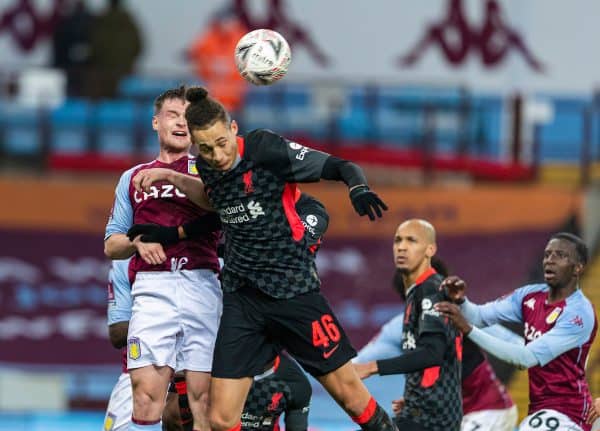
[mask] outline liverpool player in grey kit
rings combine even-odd
[[[462,419],[461,366],[462,354],[462,342],[460,333],[434,309],[435,304],[444,301],[444,296],[440,288],[443,278],[432,268],[431,261],[437,250],[435,232],[431,224],[423,220],[413,219],[401,223],[396,230],[393,243],[393,255],[396,268],[402,272],[404,286],[406,286],[406,303],[402,337],[402,349],[405,354],[393,358],[368,362],[364,364],[354,364],[360,376],[364,378],[374,374],[388,375],[393,374],[406,374],[406,382],[404,395],[405,405],[397,416],[397,426],[402,431],[459,431]]]
[[[148,190],[154,182],[165,180],[175,185],[200,206],[209,204],[219,213],[226,237],[225,260],[222,276],[224,294],[223,313],[216,342],[211,383],[210,423],[214,431],[237,430],[241,427],[240,416],[253,376],[258,375],[280,344],[309,372],[316,377],[346,412],[365,430],[388,430],[394,426],[386,413],[375,401],[356,374],[350,362],[355,352],[326,300],[319,292],[320,283],[307,241],[304,228],[293,205],[297,182],[316,182],[322,179],[342,181],[348,186],[351,202],[359,215],[367,215],[373,220],[388,208],[369,188],[362,170],[355,164],[306,147],[265,130],[255,130],[242,138],[237,136],[237,126],[219,102],[209,97],[203,87],[188,91],[189,106],[185,115],[193,141],[199,149],[198,165],[203,181],[168,170],[145,170],[136,176],[134,183],[138,190]]]

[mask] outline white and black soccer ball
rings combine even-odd
[[[287,73],[291,59],[291,51],[289,45],[283,36],[273,30],[265,29],[259,29],[250,32],[243,36],[239,41],[235,49],[235,61],[239,72],[247,81],[255,85],[269,85],[281,79]]]

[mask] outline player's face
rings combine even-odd
[[[193,129],[192,136],[193,141],[198,147],[199,156],[201,157],[213,168],[220,171],[225,171],[230,170],[236,160],[238,154],[237,139],[237,133],[238,129],[237,124],[234,120],[229,125],[223,121],[218,121],[207,129]]]
[[[161,110],[153,117],[153,128],[157,133],[161,147],[174,152],[180,152],[189,151],[191,145],[191,141],[185,117],[185,111],[190,102],[175,98],[164,100]]]
[[[549,241],[544,251],[543,266],[544,274],[544,278],[547,284],[551,287],[563,288],[574,282],[576,282],[580,274],[583,269],[583,265],[579,263],[575,246],[574,244],[566,240],[556,238]]]
[[[421,274],[426,268],[430,259],[435,253],[435,246],[430,240],[424,227],[418,222],[412,221],[403,223],[397,228],[394,238],[393,247],[393,254],[395,267],[406,274]]]

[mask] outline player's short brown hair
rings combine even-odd
[[[157,97],[154,102],[154,114],[158,114],[162,108],[163,104],[164,104],[165,100],[172,99],[179,99],[185,102],[186,98],[187,87],[185,85],[181,85],[177,88],[168,89]]]

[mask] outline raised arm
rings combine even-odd
[[[366,178],[361,168],[354,163],[288,140],[268,130],[257,130],[248,134],[245,144],[256,149],[250,152],[256,163],[266,167],[277,175],[289,182],[297,183],[314,182],[320,181],[321,179],[344,182],[349,190],[350,199],[356,212],[362,216],[367,215],[371,221],[382,216],[382,212],[388,209],[384,202],[373,192],[369,189]]]

